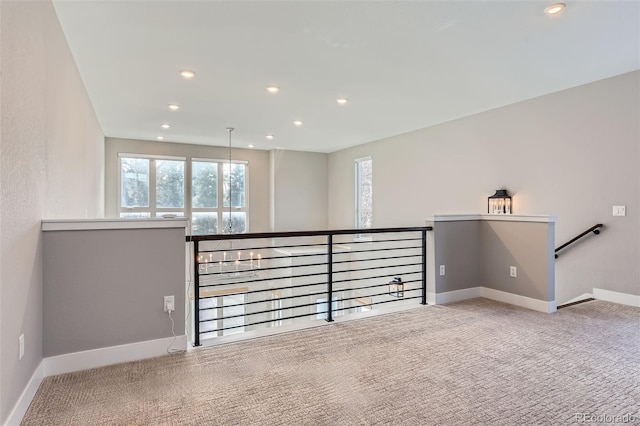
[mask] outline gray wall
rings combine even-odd
[[[44,286],[43,296],[44,306],[43,315],[44,325],[43,353],[45,357],[150,340],[172,337],[170,320],[164,311],[163,296],[175,295],[175,335],[185,335],[184,321],[185,315],[184,255],[185,233],[184,228],[145,229],[47,231],[43,232]]]
[[[327,229],[328,221],[327,201],[328,197],[327,154],[280,150],[275,150],[270,153],[271,160],[272,186],[272,208],[273,231],[290,231]]]
[[[118,176],[119,172],[118,153],[176,156],[191,158],[229,159],[228,148],[176,143],[110,138],[106,138],[105,155],[105,172],[106,180],[105,201],[107,217],[118,217]],[[249,232],[265,232],[270,230],[269,203],[270,198],[269,175],[269,151],[233,148],[232,153],[232,160],[248,161],[249,167],[249,192],[248,196],[249,214]]]
[[[464,221],[436,222],[434,226],[435,287],[437,293],[441,293],[481,286],[543,301],[555,301],[554,282],[554,253],[553,239],[555,223],[478,220],[466,220]],[[510,266],[517,266],[517,277],[510,277]],[[439,265],[445,265],[445,276],[439,276]]]
[[[405,226],[422,225],[427,217],[437,214],[486,213],[486,197],[504,185],[514,196],[514,213],[557,216],[555,246],[559,245],[596,223],[604,223],[606,228],[599,237],[584,241],[564,253],[556,262],[556,300],[560,303],[597,288],[640,295],[640,181],[640,70],[590,84],[543,96],[443,124],[329,154],[329,227],[338,228],[352,225],[354,216],[353,160],[371,154],[374,168],[374,226]],[[627,217],[612,217],[612,205],[627,205]]]
[[[477,220],[468,220],[470,221],[440,222],[433,225],[434,243],[434,254],[435,263],[434,268],[435,278],[435,292],[439,293],[475,287],[481,284],[481,240],[480,236],[481,228],[481,222]],[[439,265],[445,265],[445,276],[439,276]]]
[[[0,145],[0,216],[1,220],[0,253],[0,423],[4,423],[23,390],[42,359],[42,251],[40,227],[40,219],[69,217],[84,218],[103,216],[104,152],[103,135],[51,3],[47,1],[1,1],[0,6],[0,90],[1,94]],[[23,332],[25,339],[25,357],[19,361],[18,337]]]
[[[481,247],[480,262],[480,269],[481,285],[494,289],[540,300],[549,301],[555,300],[554,281],[554,270],[555,266],[554,253],[554,223],[511,222],[491,221],[480,221],[480,243]],[[517,277],[509,277],[509,266],[517,266]]]

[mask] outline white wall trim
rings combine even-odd
[[[481,287],[481,296],[485,298],[518,306],[537,311],[547,313],[551,313],[556,312],[557,308],[555,300],[551,301],[545,301],[531,298],[485,287]]]
[[[514,294],[485,287],[479,286],[466,289],[458,290],[435,294],[436,304],[445,304],[469,299],[477,297],[481,297],[530,309],[541,312],[548,313],[556,312],[556,301],[544,301]]]
[[[42,360],[32,375],[30,379],[4,424],[6,426],[11,426],[20,424],[41,383],[44,377],[44,360]]]
[[[474,287],[470,288],[440,293],[435,293],[435,304],[446,304],[469,299],[474,298],[481,297],[481,287]]]
[[[593,291],[593,297],[596,299],[636,307],[640,307],[640,296],[623,293],[609,290],[594,288]]]
[[[43,360],[44,366],[44,377],[121,363],[133,361],[165,355],[170,345],[172,350],[187,350],[187,335],[179,335],[175,340],[171,337],[102,348],[48,357]]]
[[[481,220],[498,221],[532,222],[544,222],[542,223],[556,222],[556,216],[538,215],[522,215],[504,214],[500,215],[480,214],[447,214],[443,215],[437,215],[427,218],[426,222],[438,222],[461,221]]]
[[[180,216],[175,218],[156,218],[134,219],[119,218],[107,219],[72,219],[42,220],[41,227],[42,231],[88,230],[123,229],[137,229],[160,228],[186,228],[188,225],[188,219]]]

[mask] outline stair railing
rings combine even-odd
[[[596,235],[600,234],[600,229],[605,225],[601,224],[596,224],[565,243],[561,245],[555,249],[555,258],[557,259],[559,255],[559,252],[574,243],[586,236],[592,233]]]

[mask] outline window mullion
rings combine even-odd
[[[156,208],[156,174],[157,176],[156,169],[156,159],[150,159],[149,164],[149,208],[151,213],[151,217],[157,217]]]
[[[191,229],[192,217],[192,178],[193,180],[192,172],[192,159],[186,159],[184,169],[184,201],[183,205],[184,213],[184,217],[188,218],[189,223],[188,230],[189,234],[193,233]]]

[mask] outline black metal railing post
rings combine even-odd
[[[426,260],[427,256],[426,241],[426,229],[421,231],[422,241],[422,275],[421,280],[422,278],[421,287],[421,304],[426,306],[427,302],[427,287],[426,282],[427,278],[426,269]]]
[[[194,323],[194,346],[200,346],[200,281],[199,258],[199,245],[197,240],[193,241],[194,247],[194,306],[193,313],[194,317],[192,320]]]
[[[327,245],[328,243],[327,252],[327,304],[327,317],[326,321],[332,323],[333,319],[332,311],[333,287],[333,235],[329,234],[327,237]]]

